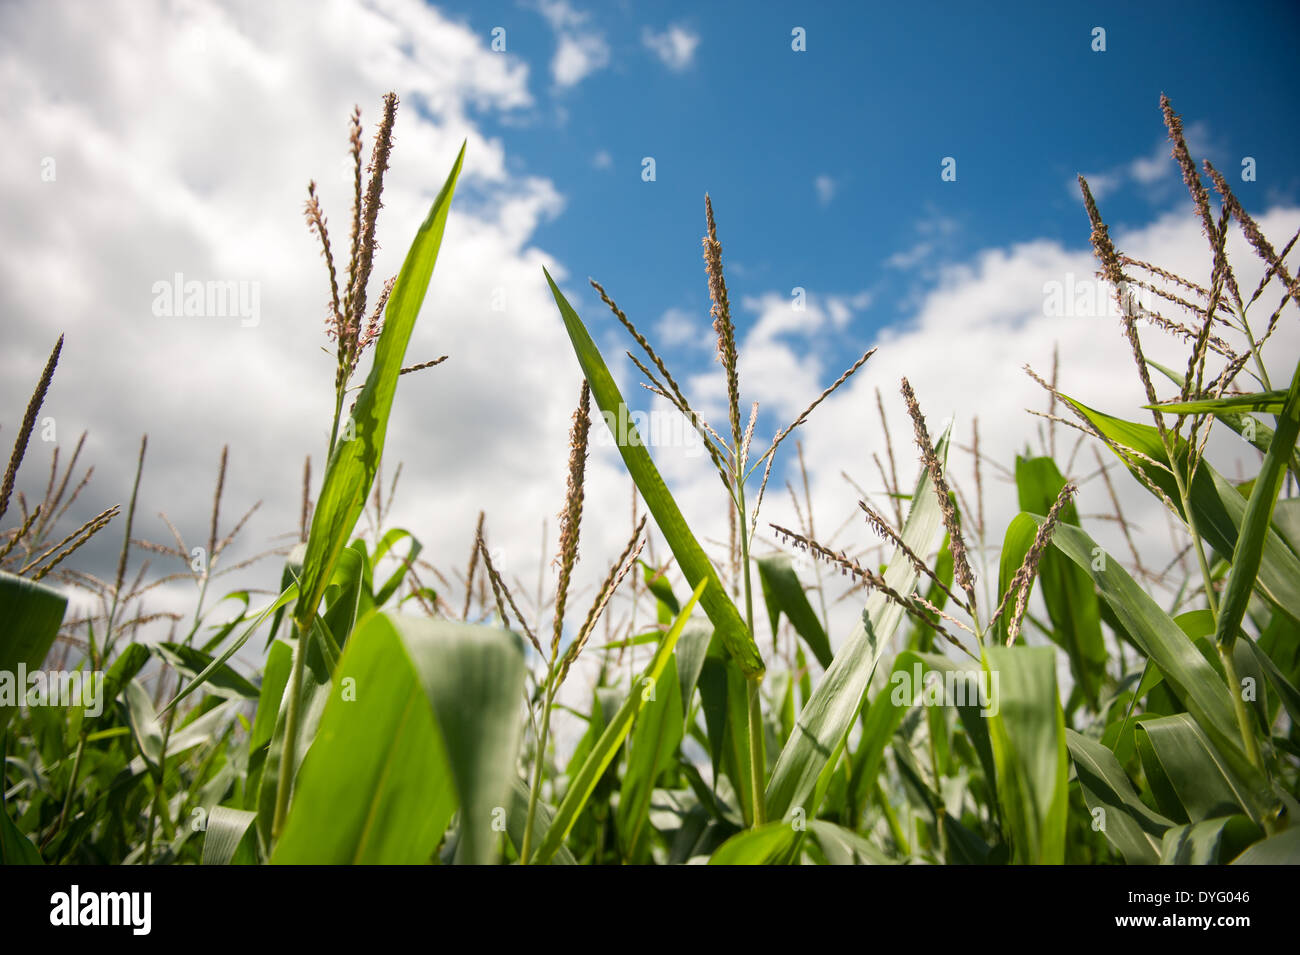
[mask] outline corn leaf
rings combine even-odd
[[[201,865],[239,865],[256,864],[256,832],[254,824],[256,817],[255,812],[217,806],[209,815],[203,844]]]
[[[1163,834],[1174,825],[1172,821],[1150,809],[1141,800],[1115,755],[1102,744],[1067,728],[1066,733],[1067,746],[1088,807],[1093,816],[1094,823],[1130,865],[1159,863]]]
[[[795,731],[780,752],[766,790],[768,819],[782,819],[795,807],[810,808],[804,803],[813,796],[823,771],[837,760],[846,738],[861,709],[876,666],[905,611],[877,591],[870,596],[858,624],[840,649],[798,717]],[[941,512],[928,472],[923,468],[912,497],[912,506],[903,529],[902,538],[915,553],[930,553],[941,526]],[[919,576],[909,559],[899,550],[889,563],[884,575],[886,582],[899,593],[910,594]],[[935,449],[941,461],[946,459],[948,436],[946,432]]]
[[[1261,568],[1263,552],[1268,536],[1274,532],[1270,528],[1272,512],[1286,474],[1286,463],[1300,433],[1300,361],[1294,370],[1292,382],[1277,420],[1277,427],[1272,445],[1265,457],[1250,496],[1232,557],[1231,566],[1217,620],[1216,641],[1222,646],[1232,648]],[[1295,557],[1288,549],[1282,552]]]
[[[748,678],[761,678],[765,668],[760,652],[744,621],[719,580],[715,570],[687,524],[634,426],[627,420],[626,440],[617,441],[620,454],[640,493],[671,550],[690,587],[695,588],[703,581],[711,582],[700,599],[701,605],[730,654]],[[628,419],[627,405],[605,363],[580,318],[567,301],[547,271],[546,277],[594,399],[607,420],[624,421]]]
[[[1206,542],[1219,554],[1226,556],[1234,552],[1248,504],[1236,488],[1202,459],[1189,489],[1191,507],[1199,531]],[[1277,532],[1270,526],[1264,534],[1261,565],[1256,583],[1259,592],[1295,620],[1300,623],[1300,559],[1290,550]],[[1170,465],[1155,427],[1121,420],[1097,411],[1069,398],[1065,398],[1105,436],[1116,444],[1139,451],[1165,467]],[[1178,493],[1172,474],[1139,459],[1129,466],[1131,471],[1140,469],[1149,481],[1161,489],[1183,516]],[[1187,448],[1183,440],[1178,448],[1179,466],[1185,467]]]
[[[1085,573],[1061,554],[1049,549],[1043,553],[1038,569],[1037,583],[1044,600],[1052,626],[1049,637],[1066,651],[1075,682],[1094,709],[1097,705],[1108,656],[1103,640],[1098,599],[1092,582]],[[1051,458],[1043,457],[1028,459],[1017,457],[1015,473],[1020,510],[1045,516],[1054,504],[1066,482]],[[1080,525],[1074,502],[1069,502],[1060,510],[1060,522],[1074,526]],[[1009,552],[1004,547],[1002,569],[1006,571]]]
[[[757,559],[760,580],[772,630],[775,635],[782,612],[805,642],[823,668],[829,667],[833,655],[826,632],[812,607],[787,555],[780,554]]]
[[[32,671],[40,667],[53,643],[63,619],[68,599],[51,587],[0,570],[0,674],[9,674],[16,682],[19,665]],[[16,704],[0,706],[0,734],[17,708]],[[26,687],[17,687],[15,695],[21,697]]]
[[[300,581],[302,596],[295,610],[295,619],[304,632],[309,627],[332,576],[333,569],[363,509],[382,456],[390,412],[404,356],[437,259],[454,190],[463,162],[465,145],[411,245],[387,303],[383,330],[378,340],[370,373],[351,413],[350,438],[346,432],[335,446],[314,512]]]
[[[987,647],[984,652],[985,668],[990,675],[993,698],[990,733],[1003,819],[1009,831],[1015,859],[1018,864],[1060,864],[1064,861],[1068,800],[1068,761],[1063,712],[1059,700],[1055,667],[1056,653],[1051,647]]]
[[[541,864],[548,862],[565,840],[604,772],[631,729],[646,700],[648,690],[657,692],[657,688],[692,610],[707,588],[709,579],[700,580],[675,622],[664,638],[647,668],[634,684],[626,699],[602,734],[571,783],[556,813],[550,828],[530,862]]]
[[[494,810],[507,805],[521,731],[517,715],[524,687],[523,651],[519,639],[509,631],[395,614],[379,614],[368,617],[357,629],[344,652],[314,742],[299,771],[290,812],[271,862],[291,864],[418,864],[429,860],[458,808],[460,812],[458,858],[471,863],[491,862],[495,853]]]

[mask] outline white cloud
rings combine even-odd
[[[1134,184],[1147,190],[1147,194],[1164,198],[1165,192],[1151,193],[1151,187],[1179,178],[1179,169],[1172,153],[1172,145],[1166,137],[1149,152],[1111,169],[1085,175],[1094,198],[1099,201],[1127,185]],[[1192,156],[1197,163],[1207,156],[1213,159],[1215,152],[1207,124],[1198,120],[1184,127],[1184,136]],[[1070,192],[1076,196],[1080,193],[1077,180],[1072,178],[1067,185]]]
[[[643,44],[651,51],[672,71],[682,71],[688,68],[693,62],[695,51],[700,41],[700,35],[682,26],[673,25],[659,34],[646,27],[642,34]]]
[[[1124,178],[1121,174],[1113,173],[1100,173],[1088,174],[1084,173],[1084,177],[1092,194],[1097,201],[1101,201],[1116,191],[1124,182]],[[1076,196],[1080,195],[1077,180],[1071,180],[1068,186],[1072,195]]]
[[[960,222],[939,212],[928,203],[923,216],[915,222],[913,229],[919,238],[908,248],[899,250],[886,258],[883,264],[889,268],[908,270],[926,260],[931,259],[948,247],[948,242],[960,229]]]
[[[577,10],[564,0],[542,0],[538,7],[558,37],[557,48],[551,66],[552,78],[559,88],[571,88],[591,74],[607,66],[610,58],[610,49],[602,33],[587,26],[590,18],[587,13]]]
[[[824,334],[836,320],[835,299],[810,296],[806,312],[792,311],[789,297],[777,291],[732,298],[741,304],[740,381],[743,419],[754,400],[782,427],[832,382],[855,351],[878,345],[878,352],[847,385],[822,404],[782,448],[764,500],[755,553],[781,548],[767,524],[800,525],[784,483],[801,487],[795,442],[802,441],[818,537],[855,554],[879,543],[861,523],[857,491],[844,479],[846,473],[882,512],[892,513],[873,458],[888,459],[876,408],[878,388],[888,417],[889,436],[905,491],[914,481],[918,468],[911,428],[898,390],[901,377],[909,378],[934,435],[953,420],[950,475],[974,508],[971,456],[954,445],[970,445],[973,419],[979,418],[982,451],[998,464],[1011,468],[1017,453],[1040,453],[1040,419],[1025,410],[1047,411],[1047,396],[1021,369],[1026,362],[1045,377],[1051,374],[1053,347],[1059,348],[1061,390],[1093,407],[1134,420],[1142,420],[1143,391],[1117,320],[1106,316],[1050,317],[1045,308],[1047,282],[1090,282],[1096,267],[1090,251],[1043,240],[985,250],[967,261],[945,266],[907,323],[862,338],[832,361]],[[1165,266],[1203,284],[1208,282],[1208,247],[1195,219],[1179,208],[1141,229],[1113,233],[1118,247],[1138,258]],[[681,459],[655,448],[655,454],[687,520],[722,565],[728,528],[723,494],[706,461]],[[1077,501],[1087,531],[1116,558],[1127,564],[1129,551],[1113,522],[1096,516],[1110,512],[1109,494],[1093,473],[1097,465],[1087,443],[1074,452],[1078,432],[1059,426],[1055,438],[1059,460],[1082,485]],[[1161,504],[1120,469],[1112,476],[1147,567],[1162,568],[1174,555]],[[996,584],[997,552],[1005,528],[1018,509],[1015,489],[990,465],[983,472],[989,565],[981,576]],[[715,426],[725,425],[725,382],[717,363],[684,382],[693,404]],[[1224,474],[1250,473],[1259,458],[1225,429],[1217,429],[1209,445],[1209,461]],[[1274,380],[1285,379],[1300,348],[1300,328],[1293,305],[1270,341]],[[826,567],[833,639],[843,638],[862,608],[858,597],[835,602],[845,583]],[[1141,337],[1148,357],[1179,368],[1186,364],[1186,345],[1144,326]],[[1264,270],[1238,233],[1228,247],[1243,290],[1253,290]],[[1288,236],[1300,225],[1300,208],[1278,208],[1258,217],[1266,236]],[[753,445],[761,454],[772,429],[760,425]],[[841,298],[869,308],[866,292]],[[805,564],[800,575],[811,584],[815,571]]]
[[[0,121],[21,146],[0,155],[0,312],[8,316],[0,349],[3,418],[19,414],[55,337],[66,331],[66,347],[44,410],[57,420],[64,461],[83,428],[91,433],[81,464],[95,464],[95,476],[67,520],[80,520],[129,497],[140,433],[150,437],[134,536],[167,541],[158,513],[165,510],[189,542],[206,542],[214,470],[222,444],[230,445],[223,526],[260,498],[265,502],[227,558],[227,567],[296,528],[302,459],[310,454],[319,491],[335,368],[323,337],[327,283],[319,248],[302,221],[307,179],[317,180],[337,257],[346,258],[350,191],[344,160],[349,112],[361,104],[368,149],[383,92],[394,88],[401,97],[371,293],[399,269],[409,242],[467,137],[465,164],[427,300],[407,353],[412,362],[450,354],[443,366],[402,378],[388,435],[385,474],[405,462],[391,521],[418,534],[430,559],[446,571],[463,564],[479,509],[508,574],[536,582],[540,526],[563,500],[568,425],[581,376],[540,269],[545,265],[563,282],[565,270],[532,243],[536,228],[564,205],[550,180],[517,173],[502,142],[479,131],[471,110],[506,116],[532,104],[525,64],[487,49],[487,40],[417,0],[272,5],[257,3],[102,3],[86,10],[26,4],[0,6]],[[162,319],[151,314],[152,285],[179,272],[189,279],[260,282],[260,324],[243,329],[237,319]],[[583,578],[599,579],[625,542],[627,526],[593,520],[584,529]],[[612,462],[593,459],[588,502],[625,513],[628,485]],[[119,523],[84,555],[84,569],[112,575]],[[280,570],[273,560],[222,580],[223,588],[276,586]],[[49,447],[36,446],[19,480],[29,496],[43,489]],[[147,609],[193,609],[189,588],[160,587]],[[182,569],[155,555],[151,576]],[[43,158],[56,160],[56,181],[41,181]],[[572,301],[590,311],[590,294],[579,287]]]
[[[1038,241],[983,252],[966,265],[948,268],[942,281],[923,300],[913,321],[878,336],[879,352],[847,386],[822,405],[802,431],[821,526],[834,526],[852,511],[856,496],[839,475],[843,468],[874,495],[877,508],[888,509],[871,453],[885,459],[883,438],[875,412],[875,388],[881,388],[903,485],[913,482],[917,467],[909,424],[898,391],[900,378],[907,376],[935,433],[943,420],[954,415],[954,436],[961,445],[970,443],[972,420],[979,416],[983,452],[1007,467],[1028,444],[1037,449],[1039,420],[1025,409],[1047,410],[1047,396],[1021,369],[1026,362],[1046,378],[1051,372],[1053,346],[1060,347],[1060,390],[1093,407],[1134,420],[1142,420],[1145,398],[1118,320],[1104,316],[1049,317],[1044,310],[1044,285],[1071,275],[1076,283],[1090,282],[1096,265],[1089,251],[1065,249],[1055,242]],[[1116,234],[1116,246],[1138,258],[1166,266],[1203,284],[1208,283],[1208,247],[1193,216],[1178,208],[1142,229]],[[1160,504],[1123,471],[1113,475],[1127,517],[1138,525],[1138,547],[1150,566],[1161,567],[1173,556]],[[1016,506],[1015,491],[987,467],[984,473],[990,548],[996,548]],[[1229,477],[1240,460],[1247,474],[1259,459],[1223,428],[1210,443],[1210,461]],[[1284,378],[1300,347],[1300,328],[1293,316],[1281,322],[1271,343],[1274,379]],[[1145,327],[1141,337],[1148,358],[1178,367],[1186,366],[1186,344]],[[1264,269],[1237,231],[1230,239],[1229,251],[1243,290],[1254,289]],[[1099,480],[1081,484],[1078,507],[1085,516],[1110,512],[1109,496]],[[1300,223],[1300,209],[1276,209],[1259,218],[1266,235],[1291,235]],[[1111,521],[1085,521],[1088,531],[1112,553],[1127,562],[1128,550]],[[970,456],[954,449],[949,462],[965,494],[974,494]],[[1056,438],[1060,461],[1068,459],[1079,433],[1061,427]],[[1097,466],[1086,445],[1074,461],[1072,476],[1087,477]],[[864,531],[849,532],[845,545],[873,543]],[[777,498],[771,520],[776,521],[783,499]]]
[[[611,155],[608,151],[602,149],[595,154],[592,163],[595,168],[603,171],[613,168],[613,159]]]
[[[828,205],[831,201],[836,193],[837,185],[835,181],[832,177],[823,174],[816,177],[814,181],[814,186],[819,203],[823,206]]]
[[[565,88],[575,86],[590,74],[605,67],[609,61],[609,48],[603,38],[597,34],[561,35],[552,65],[553,77],[557,85]]]
[[[707,316],[700,317],[679,308],[669,308],[661,317],[655,327],[655,337],[654,342],[668,347],[687,346],[698,348],[711,348],[716,340],[711,323],[711,319]]]

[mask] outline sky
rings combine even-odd
[[[261,500],[227,563],[253,555],[296,531],[303,457],[311,455],[318,488],[332,407],[334,360],[325,348],[326,274],[301,212],[308,180],[315,179],[340,249],[348,215],[347,119],[359,104],[369,140],[386,90],[401,97],[375,276],[392,275],[463,143],[467,155],[440,256],[407,361],[450,355],[446,364],[402,379],[388,438],[387,473],[404,464],[391,521],[414,532],[446,573],[465,565],[480,509],[498,565],[530,588],[553,551],[580,372],[542,274],[548,267],[591,330],[633,406],[661,412],[622,353],[632,344],[586,283],[595,277],[656,345],[703,416],[722,424],[726,406],[702,258],[705,194],[713,200],[740,349],[741,401],[758,401],[760,447],[870,347],[878,353],[799,430],[819,535],[855,553],[875,542],[856,515],[860,486],[880,510],[890,509],[872,458],[886,449],[875,397],[879,388],[904,485],[917,467],[898,382],[907,375],[935,434],[949,420],[964,445],[978,416],[984,450],[1007,465],[1038,441],[1045,396],[1020,369],[1027,363],[1046,376],[1059,349],[1061,389],[1092,406],[1133,418],[1143,395],[1117,321],[1106,314],[1047,314],[1048,285],[1091,282],[1095,267],[1075,175],[1086,175],[1120,249],[1207,283],[1210,258],[1161,124],[1162,92],[1182,115],[1195,156],[1213,161],[1279,249],[1300,226],[1300,135],[1282,98],[1297,87],[1295,4],[1009,4],[992,11],[913,2],[882,16],[862,4],[490,2],[9,2],[0,7],[0,120],[11,144],[0,156],[0,440],[9,443],[54,339],[68,336],[44,414],[57,422],[57,441],[33,444],[18,487],[39,496],[54,443],[67,455],[84,429],[94,475],[68,526],[129,498],[140,435],[150,437],[134,536],[169,542],[164,512],[189,545],[206,541],[217,458],[229,445],[223,527]],[[580,582],[600,580],[630,534],[630,484],[614,449],[600,441],[591,456]],[[697,448],[671,429],[652,452],[689,521],[720,563],[727,530],[723,493]],[[180,318],[157,314],[155,286],[180,276],[256,289],[256,314]],[[766,523],[799,524],[784,484],[799,475],[793,440],[781,449],[760,522],[758,551],[776,547]],[[1154,554],[1172,552],[1156,502],[1117,474],[1125,510]],[[1015,511],[1015,490],[989,469],[987,559]],[[1087,447],[1071,460],[1085,516],[1111,509]],[[1284,379],[1300,352],[1293,305],[1272,340],[1271,373]],[[79,557],[83,569],[111,577],[122,529],[114,524]],[[1232,436],[1215,435],[1210,451],[1227,475],[1254,462]],[[272,559],[224,579],[233,587],[275,588],[280,570]],[[1246,288],[1264,271],[1237,232],[1228,245]],[[174,583],[149,598],[157,609],[192,607],[192,587]],[[1184,345],[1144,331],[1150,356],[1185,365]],[[852,598],[833,605],[835,640],[859,611]],[[969,456],[953,454],[956,483],[973,488]],[[1094,536],[1119,548],[1114,526],[1099,521]],[[154,555],[153,574],[183,570]]]

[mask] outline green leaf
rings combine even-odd
[[[530,794],[529,786],[522,780],[515,779],[512,787],[510,806],[506,821],[507,833],[517,852],[522,844],[526,824]],[[534,832],[538,838],[544,840],[553,822],[554,811],[540,799],[535,803]],[[552,864],[576,865],[577,861],[568,848],[562,844],[551,859]]]
[[[201,859],[201,865],[241,865],[256,864],[255,812],[219,806],[214,808],[208,818]]]
[[[1300,865],[1300,826],[1293,823],[1289,828],[1266,839],[1256,843],[1234,859],[1231,864],[1238,865]]]
[[[320,496],[316,504],[303,563],[301,583],[302,596],[294,612],[300,629],[306,631],[314,618],[337,561],[365,505],[383,451],[389,417],[404,356],[437,259],[456,182],[462,167],[465,149],[463,144],[454,166],[411,245],[387,303],[383,329],[376,346],[372,367],[351,415],[353,437],[339,440],[328,464]]]
[[[899,653],[895,658],[888,682],[879,690],[866,709],[861,740],[854,757],[849,787],[849,797],[855,816],[860,815],[875,784],[884,759],[885,750],[910,708],[926,704],[923,696],[928,675],[933,672],[941,678],[951,672],[951,684],[959,698],[950,700],[945,695],[941,705],[954,705],[992,785],[995,779],[986,719],[981,715],[982,703],[992,702],[980,699],[983,671],[935,654],[924,654],[909,650]]]
[[[178,643],[161,643],[154,646],[155,651],[185,677],[193,679],[198,673],[208,669],[209,675],[206,681],[207,692],[230,699],[253,699],[259,695],[258,688],[226,664],[213,667],[214,662],[211,655],[195,648]]]
[[[294,767],[290,779],[295,778],[316,737],[317,729],[333,689],[335,669],[325,658],[324,649],[320,640],[308,640],[305,650],[301,704],[294,749]],[[257,826],[262,847],[268,855],[271,848],[274,813],[279,783],[279,771],[287,737],[287,714],[291,682],[288,674],[278,696],[278,707],[272,711],[272,697],[264,693],[269,713],[273,712],[273,727],[258,785],[255,804],[258,812]],[[296,639],[291,647],[289,662],[292,669],[292,654],[298,651]],[[319,618],[316,627],[320,627]]]
[[[1188,491],[1192,511],[1200,534],[1217,554],[1231,555],[1236,547],[1239,530],[1246,518],[1247,502],[1235,487],[1202,459]],[[1264,535],[1262,559],[1256,584],[1262,595],[1300,623],[1300,559],[1291,551],[1278,533],[1270,527]],[[1067,398],[1103,435],[1117,444],[1138,451],[1165,467],[1170,465],[1156,428],[1117,419]],[[1167,471],[1142,461],[1136,461],[1129,471],[1140,469],[1150,482],[1162,490],[1182,516],[1181,503],[1173,476]],[[1187,441],[1181,440],[1178,449],[1179,466],[1186,468]]]
[[[162,729],[148,693],[138,680],[133,679],[127,686],[126,695],[127,713],[139,752],[150,770],[156,774],[162,751]]]
[[[165,713],[179,702],[204,685],[215,672],[226,664],[245,643],[266,618],[294,601],[298,595],[298,583],[290,584],[274,601],[261,610],[235,641],[218,657],[192,680],[184,686],[170,702],[164,706],[161,712]]]
[[[1224,398],[1199,400],[1142,406],[1147,409],[1159,410],[1163,413],[1179,415],[1196,414],[1219,414],[1223,412],[1258,412],[1276,414],[1281,412],[1286,400],[1287,393],[1279,390],[1264,392],[1229,396]]]
[[[1246,812],[1256,819],[1263,818],[1270,806],[1270,801],[1261,797],[1240,780],[1195,721],[1187,713],[1145,720],[1136,727],[1139,736],[1145,734],[1165,776],[1190,822],[1194,823],[1217,817]]]
[[[874,845],[857,833],[826,820],[815,819],[809,822],[808,831],[809,839],[820,849],[829,865],[854,865],[867,864],[884,865],[897,864]]]
[[[1088,808],[1095,814],[1099,808],[1103,814],[1098,818],[1100,829],[1130,865],[1159,863],[1163,835],[1173,825],[1172,821],[1148,808],[1141,800],[1114,754],[1102,744],[1067,728],[1065,737]]]
[[[990,676],[993,700],[990,733],[1003,819],[1009,830],[1015,861],[1020,864],[1063,864],[1068,803],[1068,761],[1063,712],[1059,701],[1055,665],[1056,654],[1050,647],[985,647],[985,667]]]
[[[662,681],[651,688],[651,698],[642,708],[629,742],[626,767],[619,791],[619,799],[615,818],[625,858],[632,863],[645,863],[649,856],[647,822],[656,779],[662,770],[672,764],[672,758],[683,737],[684,711],[675,653],[666,663]]]
[[[742,617],[719,580],[715,570],[687,524],[629,417],[627,406],[611,374],[580,318],[567,301],[549,274],[544,271],[591,393],[607,422],[615,422],[615,438],[626,423],[626,439],[617,442],[620,454],[657,525],[670,547],[690,587],[695,588],[704,580],[714,584],[703,591],[701,605],[728,651],[748,678],[761,678],[765,668],[760,652]]]
[[[1039,565],[1037,579],[1053,628],[1049,636],[1066,650],[1074,679],[1095,710],[1108,656],[1103,640],[1097,594],[1088,576],[1060,553],[1049,550],[1043,554]],[[1066,482],[1051,458],[1044,457],[1029,459],[1017,457],[1016,478],[1021,511],[1046,516]],[[1075,526],[1080,524],[1074,502],[1069,502],[1060,510],[1060,522]],[[1003,549],[1004,570],[1007,552]]]
[[[663,771],[674,764],[673,757],[685,735],[686,717],[711,636],[711,629],[692,624],[684,629],[676,650],[666,666],[651,698],[642,709],[628,743],[626,766],[620,786],[616,822],[626,859],[637,863],[649,861],[648,821],[656,780]]]
[[[801,834],[794,829],[789,820],[776,820],[755,828],[748,829],[731,837],[709,857],[708,865],[772,865],[784,862],[795,847]]]
[[[680,605],[666,576],[656,570],[643,560],[638,560],[644,572],[646,586],[659,602],[665,606],[661,610],[665,609],[670,612],[670,616],[661,622],[670,623],[672,618],[680,612]]]
[[[131,706],[133,727],[139,719],[141,728],[137,735],[142,747],[142,755],[133,759],[128,768],[131,773],[140,774],[147,768],[156,774],[160,768],[161,730],[147,693],[134,679],[128,686],[128,700]],[[219,732],[230,720],[238,701],[230,700],[220,703],[205,712],[198,714],[182,725],[178,725],[167,739],[165,757],[169,759],[202,744],[216,742]]]
[[[4,804],[0,800],[0,865],[44,865],[44,861],[35,845],[21,832],[10,818]]]
[[[793,860],[805,835],[821,852],[827,863],[834,865],[892,864],[881,851],[860,835],[828,821],[814,819],[807,821],[806,829],[798,829],[788,821],[775,821],[734,835],[715,851],[708,861],[708,865],[779,865]]]
[[[1272,512],[1286,474],[1287,461],[1300,433],[1300,361],[1295,368],[1292,382],[1279,416],[1273,442],[1263,461],[1247,506],[1233,553],[1230,570],[1217,621],[1216,642],[1221,646],[1231,648],[1235,640],[1260,570],[1264,547],[1269,534],[1273,533],[1270,527]]]
[[[787,555],[780,554],[757,559],[761,584],[773,634],[777,631],[780,616],[783,612],[811,650],[823,668],[829,667],[833,656],[829,641],[821,622],[814,611]]]
[[[709,579],[704,577],[696,586],[692,595],[657,649],[650,663],[602,734],[578,772],[572,779],[548,832],[529,862],[537,864],[546,864],[565,840],[600,779],[629,732],[645,702],[645,689],[658,686],[692,610],[708,587]]]
[[[16,684],[19,667],[34,671],[41,666],[56,636],[66,610],[67,598],[56,590],[41,583],[0,571],[0,673]],[[0,703],[0,734],[26,694],[27,687],[14,685],[12,703]],[[8,693],[0,692],[0,700],[8,698]]]
[[[1173,827],[1164,834],[1160,860],[1161,864],[1186,865],[1215,865],[1226,861],[1260,836],[1261,831],[1248,817],[1239,814]]]
[[[776,820],[784,818],[794,807],[808,808],[804,803],[813,795],[822,772],[837,761],[846,738],[862,706],[879,659],[905,612],[879,592],[872,592],[856,628],[841,647],[798,717],[795,731],[780,752],[766,790],[767,818]],[[912,499],[912,506],[903,529],[902,538],[915,553],[930,553],[941,526],[941,513],[927,470],[922,469]],[[897,550],[884,573],[885,580],[896,592],[911,593],[918,574],[906,555]],[[948,439],[946,432],[935,449],[941,460],[946,459]]]
[[[292,662],[292,649],[286,642],[277,640],[271,644],[263,672],[258,704],[250,736],[249,751],[256,751],[269,742],[273,735],[279,704],[289,679]]]
[[[1091,577],[1098,590],[1125,630],[1160,671],[1201,726],[1211,728],[1216,742],[1235,739],[1238,733],[1231,698],[1222,680],[1183,631],[1145,591],[1134,582],[1118,561],[1104,551],[1083,530],[1067,525],[1058,525],[1050,544],[1072,560]]]
[[[342,656],[315,740],[298,773],[290,811],[271,862],[291,864],[415,864],[429,861],[455,811],[460,810],[458,858],[471,863],[491,862],[495,852],[494,810],[507,805],[519,742],[518,705],[524,690],[523,652],[517,636],[505,630],[387,613],[371,616],[358,627]]]
[[[1220,410],[1214,417],[1219,421],[1241,436],[1254,447],[1263,453],[1267,453],[1270,449],[1274,433],[1272,429],[1251,414]],[[1147,363],[1152,367],[1157,369],[1182,389],[1185,380],[1184,376],[1170,368],[1148,359]],[[1300,458],[1293,449],[1290,456],[1290,462],[1288,466],[1292,473],[1300,477]]]
[[[401,559],[401,564],[389,577],[373,598],[375,606],[382,607],[396,591],[422,550],[422,544],[406,530],[395,528],[385,533],[377,545],[372,560],[373,566],[377,567],[381,559],[402,539],[409,539],[410,546],[406,555]]]

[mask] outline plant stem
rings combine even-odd
[[[345,384],[339,384],[336,391],[336,402],[330,434],[329,446],[326,459],[326,474],[336,445],[341,414],[345,391]]]
[[[1236,669],[1231,647],[1220,643],[1218,650],[1233,701],[1234,710],[1246,755],[1253,766],[1264,773],[1264,767],[1257,743],[1249,712],[1243,697],[1241,683]]]
[[[753,823],[754,827],[762,825],[766,820],[764,801],[765,746],[760,693],[761,677],[749,680],[747,729],[751,769],[750,778]],[[745,502],[744,479],[740,472],[739,461],[737,456],[735,477],[738,514],[745,600],[746,622],[751,640],[754,632],[752,580],[749,553],[750,537]]]
[[[1204,586],[1207,603],[1213,617],[1217,620],[1218,612],[1218,600],[1213,588],[1213,580],[1195,518],[1191,505],[1189,492],[1176,458],[1173,442],[1166,440],[1166,452],[1177,487],[1185,521],[1190,534],[1204,582]]]
[[[554,695],[553,680],[555,669],[555,662],[553,658],[548,671],[541,729],[538,740],[533,782],[530,792],[524,835],[520,852],[520,861],[522,865],[528,864],[531,853],[532,836],[544,765],[545,749],[549,733],[549,725]]]
[[[1264,769],[1249,714],[1242,696],[1240,682],[1230,648],[1220,645],[1219,652],[1242,740],[1243,749],[1252,765],[1264,773]],[[1188,491],[1171,449],[1168,453],[1170,461],[1175,465],[1172,469],[1178,488],[1186,522],[1192,537],[1204,581],[1207,604],[1216,623],[1218,618],[1218,601],[1213,589],[1212,578],[1195,519],[1192,513]]]
[[[764,802],[765,796],[762,778],[764,773],[765,753],[761,707],[760,679],[748,679],[748,728],[751,771],[751,788],[753,803],[753,826],[757,828],[765,823],[766,815]]]
[[[300,712],[304,664],[308,634],[300,622],[298,626],[298,639],[292,665],[290,693],[286,714],[285,735],[278,775],[275,807],[272,826],[272,841],[277,840],[282,831],[289,803],[289,792],[293,779],[293,766],[296,756],[296,745]]]

